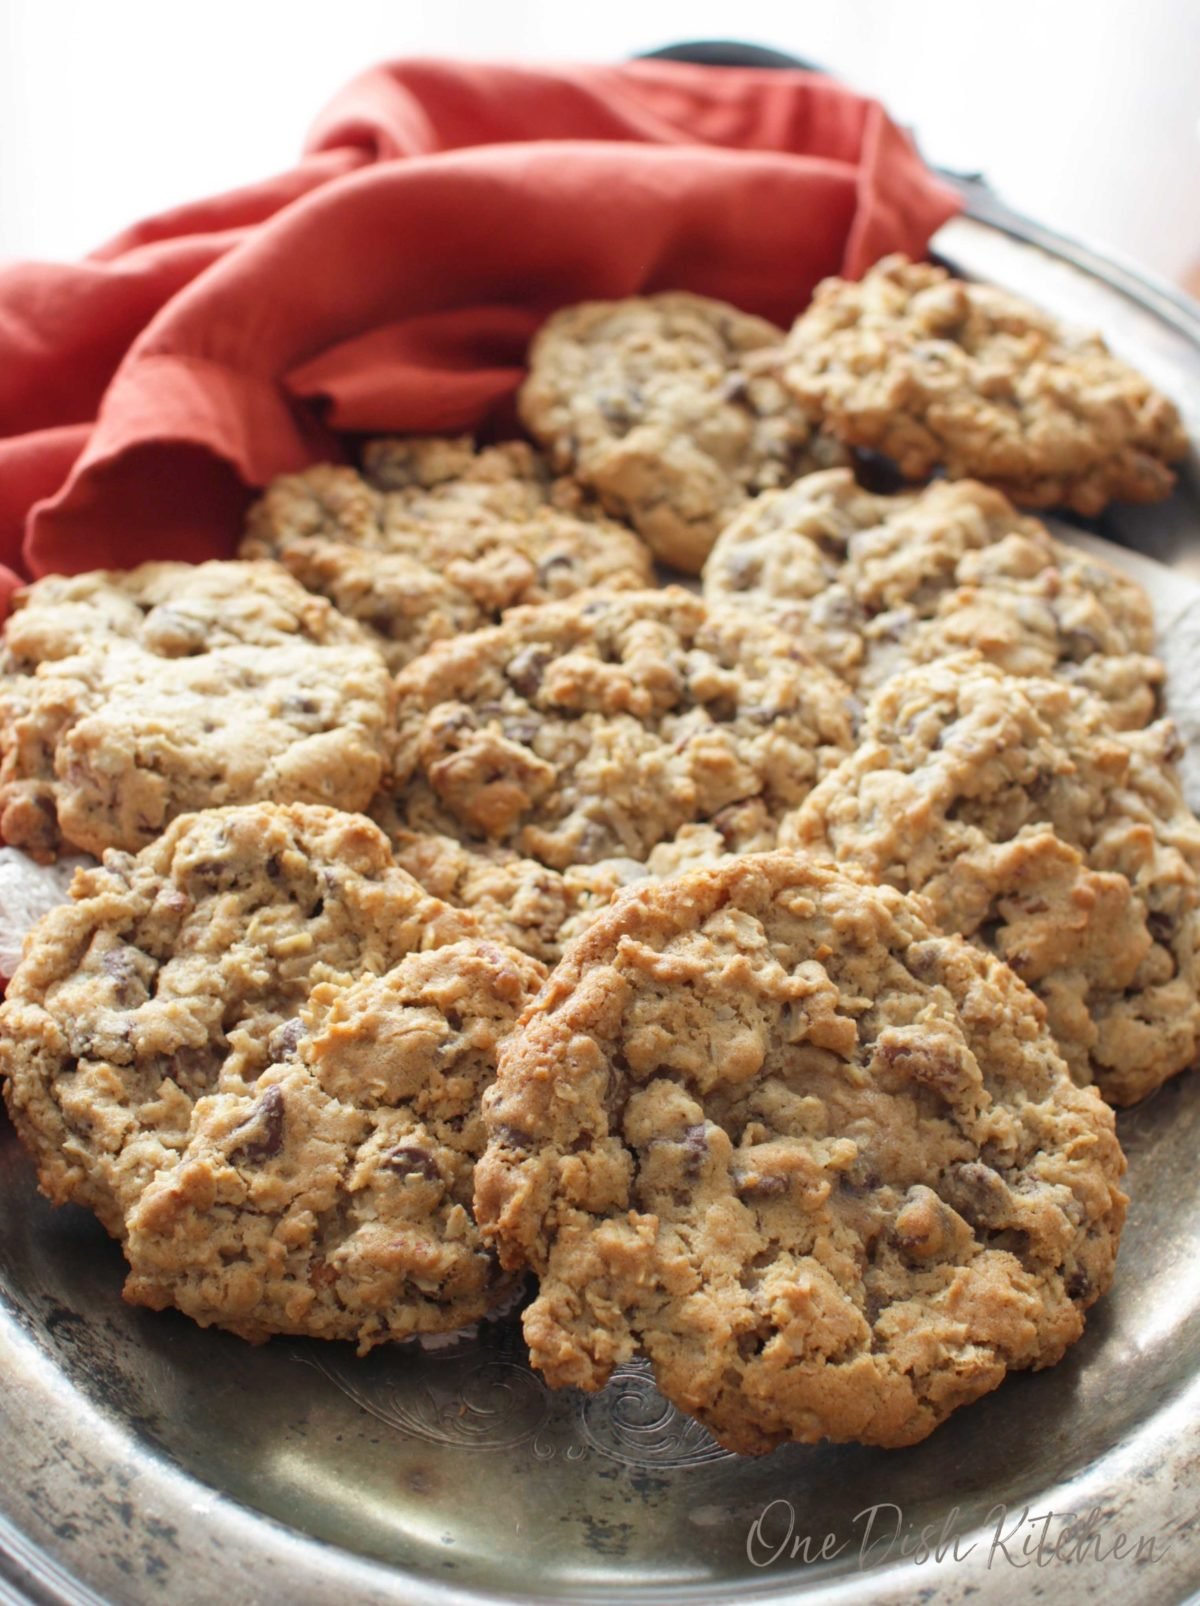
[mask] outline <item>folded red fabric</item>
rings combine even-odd
[[[129,565],[150,557],[204,558],[231,554],[251,487],[340,452],[342,432],[465,430],[504,422],[532,330],[560,304],[679,287],[714,296],[786,324],[806,303],[817,280],[834,271],[856,276],[888,250],[923,255],[930,234],[960,206],[877,103],[814,75],[654,63],[550,69],[413,61],[373,69],[350,84],[318,120],[301,163],[288,174],[142,222],[77,265],[17,264],[0,270],[0,577],[0,606],[23,574]]]

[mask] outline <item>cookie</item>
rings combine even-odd
[[[1113,1103],[1130,1104],[1194,1063],[1200,1050],[1200,826],[1184,802],[1174,767],[1181,747],[1168,719],[1134,732],[1115,732],[1097,700],[1056,680],[1010,677],[970,653],[894,676],[870,702],[859,747],[780,828],[780,845],[829,855],[862,868],[871,878],[924,895],[942,928],[960,933],[1006,960],[1042,999],[1055,1037],[1078,1082],[1094,1082]]]
[[[542,967],[509,947],[474,939],[407,956],[389,972],[344,985],[318,984],[300,1008],[297,1036],[252,1084],[226,1078],[196,1103],[185,1145],[173,1166],[157,1171],[128,1213],[125,1252],[131,1266],[125,1298],[158,1309],[173,1305],[205,1326],[216,1323],[254,1342],[281,1333],[354,1341],[362,1354],[378,1343],[424,1332],[450,1332],[483,1316],[510,1286],[481,1240],[472,1215],[473,1167],[485,1144],[479,1098],[494,1076],[498,1046],[545,975]]]
[[[46,862],[69,846],[97,854],[110,847],[137,852],[183,812],[262,799],[320,803],[353,811],[366,807],[384,775],[394,695],[386,664],[361,630],[275,565],[233,563],[149,564],[127,574],[103,573],[41,580],[19,595],[5,633],[0,678],[0,830],[7,842]]]
[[[1130,366],[1111,354],[1099,335],[1071,332],[1019,297],[991,285],[961,282],[937,267],[891,255],[857,281],[827,279],[789,333],[780,372],[785,385],[814,422],[846,445],[877,451],[893,461],[905,479],[920,480],[939,468],[950,478],[980,478],[1027,507],[1066,507],[1095,516],[1113,499],[1152,503],[1170,494],[1176,478],[1169,466],[1187,454],[1187,439],[1176,407]]]
[[[707,821],[732,805],[758,801],[773,819],[799,804],[819,775],[852,746],[851,711],[847,688],[784,637],[743,610],[712,608],[679,587],[656,591],[606,594],[510,612],[499,626],[435,646],[397,676],[397,736],[391,790],[398,825],[421,834],[446,835],[466,844],[491,843],[558,870],[615,858],[642,860],[685,825]]]
[[[719,529],[758,491],[789,483],[801,474],[845,460],[841,450],[811,425],[770,370],[760,370],[754,359],[781,344],[783,330],[723,303],[681,291],[610,302],[591,302],[565,308],[549,319],[531,345],[529,374],[518,397],[522,421],[549,453],[553,464],[596,492],[607,509],[632,523],[661,560],[689,573],[698,573]]]
[[[615,1366],[644,1351],[662,1393],[743,1454],[825,1437],[894,1447],[918,1442],[953,1410],[996,1387],[1010,1369],[1051,1365],[1083,1331],[1085,1311],[1110,1285],[1126,1200],[1118,1185],[1124,1164],[1110,1112],[1093,1090],[1074,1087],[1029,990],[996,959],[928,925],[922,902],[791,854],[764,854],[622,894],[566,956],[501,1052],[497,1081],[483,1102],[490,1143],[476,1171],[476,1218],[508,1267],[533,1266],[541,1285],[523,1320],[532,1360],[552,1386],[602,1387]]]
[[[1136,729],[1159,714],[1164,669],[1153,656],[1154,624],[1150,603],[1140,585],[1102,562],[1054,539],[1038,520],[1018,513],[1001,493],[973,481],[938,482],[916,494],[882,497],[860,487],[848,470],[833,470],[757,498],[720,536],[704,568],[705,597],[774,614],[778,623],[862,692],[870,692],[896,671],[972,646],[1010,674],[1060,675],[1104,698],[1116,723]]]
[[[601,515],[569,480],[554,480],[538,455],[523,441],[478,449],[464,439],[383,439],[366,444],[362,471],[326,464],[276,480],[249,512],[241,556],[278,559],[308,589],[322,594],[373,632],[393,671],[435,642],[491,624],[510,606],[551,601],[594,586],[625,590],[653,583],[650,551],[630,530]]]
[[[297,644],[362,646],[366,638],[358,627],[325,602],[296,585],[277,564],[211,561],[196,565],[179,562],[149,562],[128,571],[91,571],[70,576],[49,575],[17,593],[3,631],[3,673],[34,674],[42,663],[72,658],[91,648],[132,644],[160,658],[182,658],[233,646],[270,647]]]
[[[36,1161],[42,1190],[54,1201],[89,1205],[114,1236],[123,1236],[125,1217],[156,1173],[172,1168],[184,1150],[197,1101],[216,1093],[251,1099],[267,1067],[288,1060],[299,1032],[297,1016],[317,984],[385,974],[410,953],[472,937],[476,923],[430,897],[396,865],[383,835],[365,818],[314,806],[258,804],[182,817],[137,857],[110,851],[102,866],[76,873],[69,903],[46,914],[31,936],[0,1011],[0,1067],[12,1120]]]

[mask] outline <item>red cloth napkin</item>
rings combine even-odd
[[[142,222],[77,265],[17,264],[0,270],[0,604],[5,607],[18,575],[129,565],[152,556],[200,559],[232,553],[252,486],[342,452],[337,431],[464,431],[501,421],[520,378],[527,339],[549,310],[568,302],[677,287],[715,296],[785,324],[805,305],[817,280],[834,271],[856,276],[888,250],[923,255],[930,234],[960,206],[957,194],[932,176],[878,104],[813,74],[651,63],[542,70],[415,60],[371,70],[350,84],[318,120],[300,164],[288,174]]]

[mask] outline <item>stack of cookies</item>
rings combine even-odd
[[[856,284],[828,281],[790,333],[706,298],[678,292],[560,310],[534,339],[519,412],[532,441],[388,440],[368,443],[358,467],[323,465],[276,481],[252,509],[236,560],[41,579],[17,598],[0,660],[0,823],[6,843],[42,864],[95,855],[30,934],[0,1013],[0,1063],[9,1110],[50,1199],[91,1207],[128,1257],[127,1298],[260,1340],[282,1332],[374,1344],[461,1328],[537,1284],[522,1320],[532,1362],[553,1386],[602,1387],[617,1363],[646,1355],[666,1396],[746,1454],[820,1437],[908,1445],[1014,1370],[1059,1360],[1112,1280],[1126,1202],[1112,1106],[1140,1100],[1200,1056],[1200,827],[1182,798],[1148,601],[1134,582],[1053,538],[1027,509],[1161,498],[1187,445],[1174,407],[1094,338],[1079,339],[1003,292],[890,258]]]

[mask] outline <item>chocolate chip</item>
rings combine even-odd
[[[497,1142],[506,1147],[521,1150],[528,1150],[532,1148],[534,1142],[532,1135],[525,1131],[509,1125],[500,1125],[494,1129],[492,1136]]]
[[[139,981],[136,959],[127,946],[110,948],[102,957],[102,967],[107,976],[112,980],[116,997],[119,1003],[127,1003],[132,986]],[[141,991],[144,997],[144,987]]]
[[[546,666],[551,660],[552,654],[545,647],[529,646],[514,656],[507,668],[507,678],[523,697],[532,698],[541,686]]]
[[[1167,722],[1161,751],[1162,763],[1167,764],[1176,764],[1181,761],[1185,753],[1186,749],[1177,729],[1172,722]]]
[[[472,710],[460,708],[439,718],[431,718],[429,724],[431,731],[435,733],[439,740],[450,735],[475,730],[478,726]]]
[[[685,1174],[691,1176],[698,1174],[709,1152],[706,1125],[699,1123],[688,1127],[680,1138],[657,1137],[650,1140],[650,1147],[668,1147],[679,1152]]]
[[[1091,1280],[1087,1273],[1081,1268],[1077,1268],[1068,1277],[1065,1285],[1068,1296],[1074,1300],[1085,1298],[1091,1292],[1092,1286]]]
[[[741,1173],[734,1171],[734,1183],[738,1192],[753,1197],[764,1197],[782,1194],[788,1187],[787,1178],[774,1174]]]
[[[1102,646],[1100,638],[1086,628],[1065,626],[1060,616],[1056,614],[1063,656],[1075,662],[1081,662],[1100,651]]]
[[[1010,1212],[1010,1192],[1002,1177],[990,1167],[978,1161],[971,1161],[952,1166],[948,1178],[951,1201],[972,1225],[1000,1226],[1006,1222]]]
[[[278,1062],[294,1054],[299,1042],[305,1033],[304,1023],[298,1018],[292,1018],[275,1029],[269,1038],[268,1049],[272,1062]]]
[[[276,1155],[282,1146],[285,1108],[282,1090],[277,1084],[267,1088],[247,1119],[236,1131],[247,1133],[246,1138],[229,1152],[231,1157],[257,1164]]]
[[[618,434],[627,433],[637,421],[644,407],[644,397],[636,387],[631,386],[622,391],[598,391],[595,396],[596,405],[604,418]]]
[[[576,561],[571,555],[564,553],[551,553],[538,564],[536,572],[539,583],[543,585],[550,585],[570,575],[576,567]]]
[[[167,1073],[176,1084],[195,1095],[207,1090],[215,1079],[223,1056],[220,1049],[213,1045],[194,1047],[185,1045],[179,1048],[169,1057]]]
[[[1151,912],[1147,918],[1147,927],[1152,937],[1156,942],[1165,946],[1170,943],[1174,930],[1175,923],[1171,916],[1162,912]]]
[[[732,590],[741,591],[750,589],[759,579],[762,566],[752,554],[744,552],[734,552],[725,560],[724,575],[726,583]]]
[[[385,1157],[384,1163],[392,1170],[402,1175],[417,1175],[431,1181],[440,1181],[440,1173],[433,1155],[425,1148],[412,1144],[395,1146]]]
[[[684,1148],[689,1155],[699,1161],[706,1157],[708,1152],[707,1129],[703,1122],[689,1126],[686,1130],[682,1142]]]
[[[222,879],[228,868],[227,861],[209,859],[196,862],[191,868],[191,874],[197,879],[201,881],[214,884]]]

